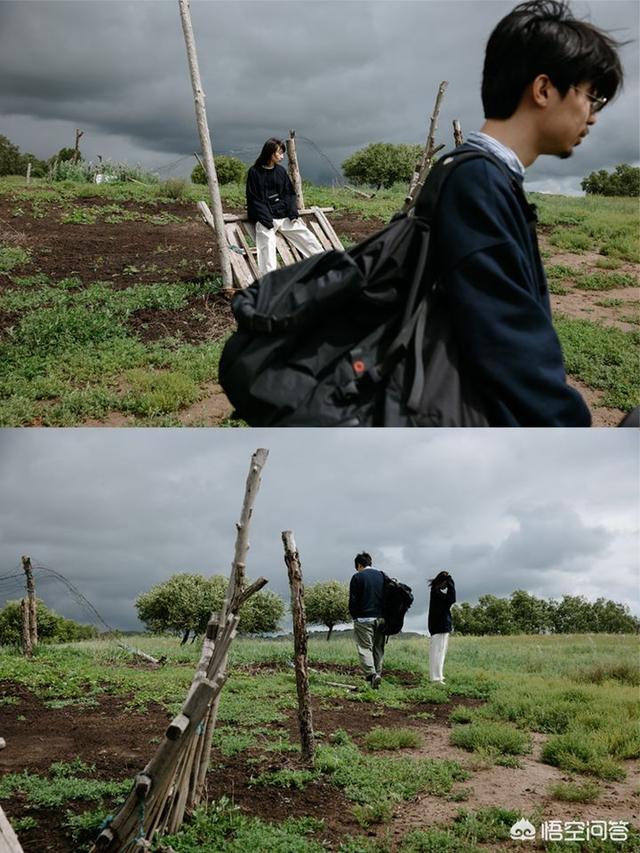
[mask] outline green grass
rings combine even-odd
[[[621,409],[627,411],[640,404],[640,373],[638,369],[638,354],[640,343],[640,335],[637,331],[627,332],[613,328],[606,328],[592,321],[572,319],[556,314],[554,324],[563,348],[566,368],[569,373],[593,388],[603,391],[602,405]]]
[[[0,246],[0,273],[7,273],[18,267],[24,266],[30,261],[31,253],[27,250],[23,249],[18,246]]]
[[[530,739],[526,734],[509,725],[497,722],[476,721],[464,726],[457,727],[453,729],[450,737],[451,743],[469,751],[486,750],[494,750],[501,755],[518,755],[528,752],[531,746]]]
[[[9,798],[16,792],[22,794],[26,801],[34,807],[51,808],[58,807],[69,801],[100,801],[105,797],[121,796],[131,788],[131,780],[115,781],[98,781],[73,775],[55,773],[52,766],[51,770],[52,778],[47,778],[25,771],[18,774],[6,774],[0,781],[0,800]]]
[[[365,739],[365,743],[368,748],[373,751],[378,750],[395,750],[407,748],[418,748],[422,743],[422,739],[419,733],[414,730],[398,728],[388,729],[377,727],[366,734]]]
[[[573,802],[592,803],[596,801],[600,794],[601,790],[599,785],[590,781],[585,781],[584,783],[566,782],[558,782],[553,784],[550,789],[550,794],[554,799],[566,802]]]
[[[637,277],[629,274],[617,272],[599,272],[580,276],[576,279],[576,286],[578,289],[591,290],[608,290],[620,288],[637,287],[638,283]]]

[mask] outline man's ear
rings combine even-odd
[[[543,109],[548,106],[552,89],[555,88],[547,74],[539,74],[532,82],[529,87],[530,96],[532,101],[535,106]]]

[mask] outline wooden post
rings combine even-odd
[[[22,646],[23,655],[28,658],[32,657],[33,651],[31,643],[29,625],[29,610],[27,601],[24,597],[20,602],[21,606]]]
[[[302,570],[294,537],[292,531],[283,531],[282,535],[285,562],[287,566],[291,595],[291,608],[293,619],[295,673],[298,698],[298,712],[301,740],[302,758],[313,764],[315,749],[307,658],[307,631]]]
[[[34,582],[30,557],[23,555],[22,560],[23,569],[25,572],[26,578],[27,598],[28,620],[29,638],[31,649],[34,650],[38,643],[36,603],[35,586]]]
[[[16,835],[1,807],[0,808],[0,853],[23,853],[23,849],[20,844]]]
[[[435,142],[435,132],[437,128],[437,121],[442,101],[448,82],[443,80],[439,85],[433,112],[431,116],[429,128],[426,142],[421,160],[417,168],[412,177],[403,208],[403,212],[407,213],[413,207],[431,166],[434,155],[442,146],[436,149]]]
[[[288,166],[289,174],[295,190],[298,210],[300,212],[304,207],[304,202],[301,177],[297,157],[295,141],[295,130],[289,130],[289,137],[286,142],[288,161]]]
[[[27,165],[26,180],[26,184],[30,186],[31,174],[32,164],[30,160]]]
[[[79,143],[80,138],[84,135],[84,131],[77,129],[76,128],[75,135],[74,162],[77,163],[80,158]]]
[[[216,231],[218,250],[222,274],[223,287],[231,290],[233,286],[231,266],[224,222],[221,198],[207,121],[205,105],[205,96],[202,86],[197,57],[195,41],[191,20],[189,0],[179,0],[180,12],[188,59],[195,104],[197,123],[201,146],[206,166],[205,172],[207,177],[213,215]]]
[[[459,120],[453,120],[454,142],[456,147],[457,147],[463,144],[464,140]]]

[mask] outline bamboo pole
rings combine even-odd
[[[297,156],[295,140],[295,130],[289,130],[289,137],[286,142],[287,153],[288,157],[288,171],[293,184],[296,195],[297,207],[299,212],[304,209],[304,202],[302,186],[302,181]]]
[[[23,853],[23,849],[20,844],[18,839],[2,808],[0,806],[0,853]]]
[[[26,180],[26,184],[30,186],[31,176],[32,164],[30,160],[27,165]]]
[[[145,840],[150,841],[155,832],[176,831],[181,827],[186,808],[199,804],[210,759],[211,737],[215,723],[220,692],[226,680],[226,667],[229,647],[236,634],[239,608],[268,582],[261,577],[247,589],[243,589],[247,554],[249,549],[249,528],[262,470],[268,456],[268,450],[258,449],[253,455],[247,480],[240,519],[236,526],[236,542],[226,598],[219,614],[212,614],[206,629],[201,655],[189,690],[180,712],[170,723],[156,752],[136,779],[133,787],[120,811],[96,839],[92,853],[99,850],[124,853]]]
[[[453,122],[454,140],[455,146],[457,147],[463,144],[464,140],[459,120],[455,119]]]
[[[291,595],[291,608],[293,619],[293,624],[296,683],[298,698],[298,712],[301,740],[302,759],[311,764],[313,763],[315,751],[315,743],[313,727],[307,656],[307,632],[302,571],[298,552],[292,531],[283,531],[282,535],[285,562],[287,566]]]
[[[407,213],[414,205],[418,195],[423,185],[427,175],[431,167],[433,158],[437,150],[435,144],[435,132],[437,128],[437,120],[439,115],[441,104],[448,82],[443,80],[439,86],[437,95],[430,121],[426,142],[420,163],[413,174],[403,208],[403,212]]]
[[[21,607],[21,627],[22,651],[24,656],[28,658],[32,657],[33,651],[30,634],[29,625],[29,612],[27,600],[24,598],[20,601]]]
[[[205,171],[207,179],[216,231],[218,251],[222,273],[223,288],[229,289],[233,288],[232,273],[224,225],[222,204],[205,109],[205,95],[202,87],[190,12],[190,0],[179,0],[180,12],[188,59],[195,104],[197,123],[201,146],[206,166]]]

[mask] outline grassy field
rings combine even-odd
[[[529,850],[632,851],[640,848],[637,766],[640,755],[638,688],[640,681],[637,637],[596,635],[543,637],[452,637],[446,665],[446,686],[428,683],[426,638],[396,638],[388,645],[383,683],[378,692],[362,686],[351,639],[311,637],[310,657],[314,723],[318,745],[315,763],[308,767],[300,761],[291,641],[237,640],[232,648],[229,682],[223,691],[208,783],[209,801],[176,836],[164,840],[178,853],[209,853],[220,850],[289,853],[333,850],[342,853],[473,853],[478,851],[523,849],[508,837],[511,826],[524,816],[538,828],[544,820],[625,821],[634,826],[627,841],[529,842]],[[180,646],[174,638],[142,637],[130,641],[149,653],[168,656],[162,670],[136,665],[129,654],[110,640],[40,648],[31,663],[10,649],[0,650],[0,718],[6,743],[0,802],[18,831],[26,853],[40,853],[43,837],[55,853],[82,851],[152,753],[168,719],[180,709],[199,653],[197,645]],[[358,684],[357,692],[329,686],[328,681]]]
[[[219,268],[211,234],[199,221],[194,202],[207,197],[207,188],[175,182],[153,185],[35,184],[28,188],[18,179],[0,179],[0,426],[41,425],[233,425],[228,404],[216,381],[221,347],[233,327],[228,300],[220,294]],[[540,210],[540,238],[549,273],[557,328],[565,350],[568,371],[588,395],[598,426],[616,422],[624,411],[640,403],[637,363],[640,315],[637,289],[640,249],[638,205],[633,199],[533,197]],[[366,199],[348,190],[305,186],[306,204],[334,207],[333,224],[347,246],[380,227],[401,206],[405,188],[398,186]],[[223,187],[225,210],[239,210],[244,202],[244,188],[238,184]]]

